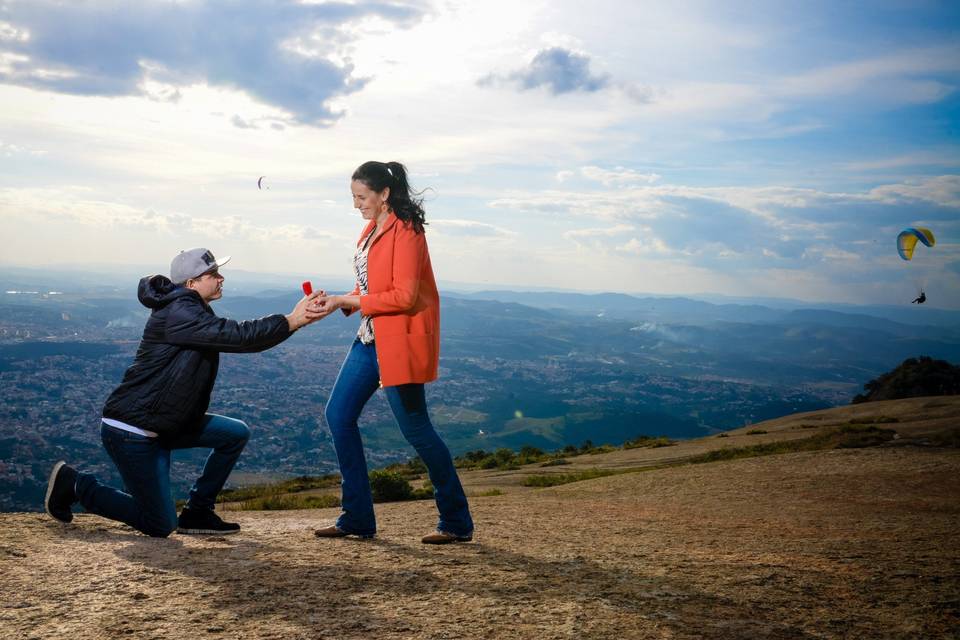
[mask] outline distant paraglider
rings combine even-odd
[[[269,186],[265,186],[264,184],[264,180],[266,176],[260,176],[257,182],[258,189],[261,190],[265,188],[269,190]]]
[[[918,227],[909,227],[900,232],[897,237],[897,250],[900,257],[906,261],[912,261],[914,256],[914,251],[918,242],[927,247],[933,247],[936,242],[935,237],[932,231],[926,228]],[[912,304],[923,304],[926,300],[926,296],[923,283],[918,283],[919,294],[912,302]]]

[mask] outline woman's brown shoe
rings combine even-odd
[[[472,541],[472,534],[464,535],[458,535],[448,532],[438,530],[423,537],[421,541],[424,544],[447,544],[459,542],[468,542]]]
[[[374,534],[352,534],[340,528],[334,524],[314,531],[314,536],[321,538],[338,538],[353,535],[363,539],[369,539],[374,537]]]

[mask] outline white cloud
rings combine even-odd
[[[587,179],[599,182],[606,186],[623,186],[637,184],[651,184],[660,180],[661,176],[654,173],[640,173],[632,169],[627,169],[623,167],[617,167],[612,170],[607,170],[594,166],[585,166],[580,169],[580,173]]]
[[[518,236],[516,232],[497,226],[472,220],[456,219],[429,219],[428,223],[431,230],[437,230],[440,234],[450,236],[460,236],[476,238],[491,238],[508,239]]]
[[[661,239],[654,237],[642,238],[634,237],[624,243],[615,246],[615,250],[624,253],[649,256],[666,256],[672,253],[670,249]]]
[[[29,148],[0,139],[0,156],[11,157],[18,155],[38,156],[42,156],[47,153],[45,150]]]
[[[845,171],[867,171],[897,169],[916,167],[960,167],[960,151],[948,151],[926,150],[917,152],[878,158],[873,158],[850,162],[840,163],[839,168]]]
[[[16,27],[8,22],[0,21],[0,42],[4,41],[21,42],[26,42],[30,39],[30,35],[28,31]]]
[[[622,235],[636,229],[633,225],[618,224],[611,227],[579,229],[568,231],[563,234],[565,238],[574,240],[582,238],[608,237]]]
[[[924,201],[944,207],[960,208],[960,175],[947,175],[928,178],[912,179],[900,184],[883,185],[870,190],[870,196],[886,203],[898,203],[914,201]]]
[[[345,240],[344,236],[319,230],[312,226],[291,224],[273,225],[256,224],[240,216],[235,215],[215,218],[191,215],[177,212],[161,213],[116,202],[89,199],[90,188],[78,186],[59,190],[29,189],[0,189],[0,219],[25,219],[36,225],[52,224],[56,225],[75,224],[91,228],[100,234],[135,230],[139,233],[145,232],[172,239],[199,237],[262,243],[279,243],[304,240],[324,242]]]
[[[896,78],[909,78],[917,75],[960,71],[960,46],[952,44],[915,49],[906,49],[875,57],[837,64],[823,66],[811,71],[786,77],[774,85],[775,93],[782,96],[808,97],[857,92],[872,83],[882,81],[887,84],[885,94],[896,100],[917,100],[917,91],[923,96],[923,100],[940,100],[949,90],[948,86],[928,80],[922,83],[915,80],[906,85],[898,85]],[[906,88],[913,87],[914,91],[900,92]]]

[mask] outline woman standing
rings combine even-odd
[[[362,164],[352,175],[351,188],[354,204],[368,222],[360,237],[354,259],[357,286],[350,294],[321,297],[316,303],[328,312],[339,308],[347,315],[360,310],[360,328],[337,377],[324,413],[332,434],[342,477],[342,513],[335,524],[314,532],[319,537],[374,536],[376,525],[371,491],[358,423],[363,407],[381,385],[403,434],[427,466],[440,516],[437,530],[421,539],[426,544],[442,544],[472,540],[473,524],[464,492],[448,449],[432,426],[426,407],[424,384],[437,378],[439,354],[439,298],[424,234],[425,216],[421,200],[410,190],[405,167],[397,162],[384,163],[373,161]]]

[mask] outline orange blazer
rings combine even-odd
[[[439,348],[439,297],[424,233],[416,233],[411,225],[406,224],[390,213],[379,236],[373,240],[368,253],[368,294],[360,297],[361,313],[373,318],[376,351],[382,386],[392,386],[409,383],[427,383],[438,378]],[[360,235],[358,246],[373,229],[375,222],[371,220]],[[350,295],[360,295],[358,285]]]

